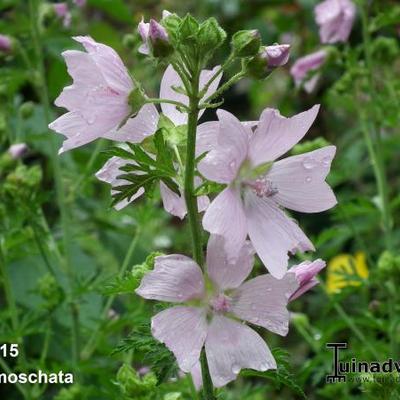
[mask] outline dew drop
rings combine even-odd
[[[240,367],[238,364],[234,363],[232,366],[232,373],[237,374],[239,373],[241,368]]]
[[[261,363],[259,367],[259,368],[260,371],[264,371],[268,370],[269,366],[269,364],[267,363]]]
[[[313,180],[312,179],[309,175],[308,178],[307,176],[305,180],[308,184],[309,183]]]
[[[233,169],[236,167],[236,162],[235,161],[231,161],[229,164],[230,168]]]
[[[323,165],[325,166],[329,166],[331,162],[331,158],[327,156],[323,158],[322,161]]]
[[[313,169],[316,165],[316,164],[315,160],[309,157],[308,156],[305,160],[304,158],[303,164],[302,162],[304,168],[308,170],[309,170]]]

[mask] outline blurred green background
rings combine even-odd
[[[243,80],[226,93],[223,107],[244,120],[255,120],[265,107],[279,108],[283,115],[290,116],[318,103],[322,108],[304,143],[295,147],[293,152],[301,153],[328,143],[336,144],[338,151],[328,180],[334,189],[340,203],[333,210],[319,214],[293,214],[317,247],[316,254],[292,258],[294,263],[307,257],[326,259],[328,267],[321,275],[322,284],[291,305],[292,321],[289,336],[281,338],[262,332],[278,359],[278,372],[243,377],[218,392],[219,399],[368,399],[400,399],[399,383],[353,382],[326,384],[325,377],[331,370],[331,352],[324,347],[327,342],[348,342],[348,349],[342,355],[343,359],[374,360],[399,359],[400,329],[399,320],[400,244],[400,137],[399,126],[400,104],[400,7],[397,1],[359,1],[357,18],[348,43],[329,47],[330,58],[321,70],[318,88],[310,95],[295,87],[288,70],[296,59],[321,48],[313,13],[315,0],[281,1],[241,0],[167,1],[89,0],[82,8],[68,1],[72,20],[67,28],[54,12],[53,3],[35,0],[0,0],[0,33],[12,37],[13,49],[0,53],[0,257],[2,278],[0,288],[0,343],[19,343],[22,351],[18,359],[1,358],[0,371],[57,370],[74,371],[76,383],[72,386],[0,385],[1,398],[74,400],[83,399],[193,399],[188,379],[176,376],[176,369],[167,351],[153,342],[143,326],[155,312],[154,307],[133,294],[137,281],[134,266],[142,263],[152,251],[190,253],[189,232],[185,223],[166,214],[160,204],[159,195],[141,200],[119,212],[111,209],[110,189],[93,176],[108,158],[101,152],[111,145],[105,140],[100,140],[57,157],[62,137],[48,130],[47,124],[65,111],[47,105],[47,93],[51,105],[63,87],[71,82],[61,55],[63,50],[80,47],[70,36],[87,35],[114,48],[150,95],[156,97],[164,66],[154,64],[136,51],[141,43],[135,28],[142,17],[159,19],[164,8],[182,16],[189,12],[201,20],[214,15],[229,35],[240,29],[258,29],[265,44],[290,43],[292,47],[290,64],[274,72],[266,81]],[[374,163],[380,163],[387,189],[388,207],[384,211]],[[61,178],[64,188],[65,215],[61,215],[56,200],[56,176]],[[8,152],[9,145],[25,142],[29,149],[22,158],[15,161]],[[213,60],[218,64],[230,54],[228,41]],[[379,155],[379,161],[371,159],[368,136]],[[75,317],[79,330],[73,344],[70,331]],[[153,369],[156,378],[143,369],[162,357]],[[132,369],[120,369],[124,362],[145,376],[140,379]],[[203,120],[215,118],[214,112],[208,111]],[[118,277],[119,271],[126,266],[128,273]],[[384,212],[390,214],[385,226]],[[69,240],[64,240],[67,227]]]

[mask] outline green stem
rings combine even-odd
[[[70,236],[69,232],[70,220],[68,213],[67,207],[64,200],[65,198],[60,164],[57,147],[56,138],[53,133],[50,140],[51,146],[51,157],[53,168],[54,178],[56,186],[58,208],[60,210],[63,235],[63,241],[68,280],[71,295],[74,287],[74,272],[73,274],[70,246]],[[32,40],[34,48],[40,80],[39,84],[36,85],[36,89],[41,101],[44,111],[46,123],[48,124],[51,119],[49,95],[48,96],[43,50],[38,24],[39,19],[38,12],[38,0],[29,0],[29,8],[31,27]],[[77,365],[79,356],[79,313],[77,305],[72,300],[70,305],[71,321],[71,355],[74,365]]]
[[[376,115],[373,115],[372,122],[369,122],[371,118],[366,116],[364,111],[361,109],[361,117],[363,133],[367,145],[371,160],[377,185],[378,192],[381,202],[382,223],[385,237],[385,242],[388,249],[392,249],[392,240],[391,236],[392,226],[392,220],[390,208],[388,185],[383,157],[381,137],[378,125],[377,127]],[[370,33],[368,27],[368,6],[366,1],[359,2],[359,6],[362,24],[363,46],[366,64],[368,72],[367,78],[371,100],[378,98],[378,94],[375,88],[374,81],[374,69]],[[371,132],[371,124],[374,132]],[[374,136],[376,140],[374,144]]]
[[[133,254],[137,245],[140,235],[140,228],[137,228],[136,233],[133,238],[126,254],[123,261],[119,274],[120,277],[123,277],[130,263]],[[82,352],[82,359],[89,359],[95,350],[98,343],[102,335],[102,330],[101,332],[100,326],[98,330],[97,328],[89,339]],[[111,295],[108,299],[104,307],[100,317],[100,325],[108,318],[108,314],[117,295]]]
[[[213,100],[217,98],[224,92],[236,83],[245,76],[246,72],[242,70],[233,76],[226,82],[215,92],[210,96],[203,101],[201,102],[204,103],[209,103]]]
[[[204,261],[202,245],[202,233],[199,219],[199,215],[197,203],[197,198],[195,195],[195,187],[194,183],[195,171],[195,166],[196,134],[199,111],[199,79],[200,71],[199,67],[192,77],[192,87],[189,105],[190,110],[188,115],[187,138],[187,147],[185,173],[184,188],[184,195],[187,208],[189,225],[190,227],[192,240],[193,256],[199,266],[204,267]],[[214,392],[204,347],[200,357],[203,382],[203,391],[205,400],[215,400]]]
[[[227,59],[214,74],[210,79],[204,86],[200,92],[199,97],[203,98],[207,92],[207,91],[211,85],[220,74],[222,74],[225,69],[227,69],[230,64],[234,61],[234,56],[232,52]]]

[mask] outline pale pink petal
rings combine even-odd
[[[215,387],[222,387],[231,381],[235,380],[241,369],[248,368],[263,371],[276,368],[276,363],[268,347],[262,338],[252,329],[245,325],[220,315],[214,315],[213,319],[209,328],[205,344],[207,358],[212,381]]]
[[[214,199],[206,211],[203,218],[203,225],[204,229],[212,234],[223,236],[225,240],[225,250],[229,259],[233,260],[237,258],[245,242],[247,234],[247,224],[239,192],[232,188],[226,188]]]
[[[106,83],[98,68],[91,57],[86,53],[82,51],[74,50],[65,50],[62,54],[65,60],[67,67],[68,73],[73,79],[75,84],[79,85],[83,85],[84,87],[88,87],[99,85],[103,85]],[[64,105],[59,103],[58,99],[55,100],[55,105],[64,107]]]
[[[156,108],[153,104],[145,104],[140,110],[136,116],[128,119],[126,123],[119,129],[113,132],[109,132],[105,137],[112,140],[134,143],[140,143],[147,137],[152,135],[156,132],[159,118],[159,114]]]
[[[207,333],[206,311],[200,308],[177,306],[161,312],[154,316],[151,323],[152,333],[155,338],[166,345],[174,354],[181,370],[185,372],[190,372],[199,359],[201,350],[204,344]]]
[[[308,110],[289,118],[281,116],[278,110],[268,108],[263,111],[257,128],[254,134],[251,138],[249,149],[249,157],[253,166],[259,165],[269,161],[273,161],[285,153],[301,140],[310,128],[316,117],[319,109],[319,104]]]
[[[219,130],[219,121],[209,121],[198,125],[197,129],[196,138],[196,157],[198,157],[204,153],[209,151],[217,145],[217,141]]]
[[[96,42],[89,36],[77,36],[73,39],[82,44],[96,65],[109,86],[120,94],[129,94],[133,88],[133,83],[126,68],[118,54],[110,47],[104,44]]]
[[[191,370],[190,372],[192,377],[193,383],[196,389],[196,390],[200,390],[202,386],[202,377],[201,366],[200,362],[197,362]]]
[[[145,298],[171,302],[182,302],[202,297],[204,293],[204,282],[202,272],[200,268],[191,258],[181,255],[169,255],[167,256],[160,256],[155,258],[154,270],[148,273],[144,276],[138,289],[136,289],[136,293]]]
[[[283,277],[286,272],[289,257],[288,253],[294,253],[297,251],[315,250],[313,245],[294,221],[286,216],[284,212],[269,198],[260,198],[250,190],[246,190],[245,195],[245,212],[247,219],[248,232],[251,241],[257,253],[266,267],[273,276],[279,279]]]
[[[230,183],[235,179],[240,168],[248,153],[248,147],[251,131],[251,127],[246,127],[234,116],[230,113],[223,110],[218,110],[217,113],[219,119],[220,127],[217,145],[199,162],[198,169],[207,179],[220,183]]]
[[[291,295],[290,300],[291,301],[296,299],[306,292],[319,283],[315,276],[326,266],[325,261],[318,259],[314,261],[306,261],[289,269],[288,274],[294,274],[300,286],[295,292]]]
[[[207,251],[207,268],[208,274],[212,281],[222,290],[237,288],[245,280],[252,270],[254,262],[254,250],[250,242],[246,241],[239,253],[237,260],[231,261],[225,251],[224,244],[224,237],[217,235],[211,235],[208,242]]]
[[[302,212],[321,212],[333,207],[337,202],[336,198],[331,188],[324,180],[329,172],[332,160],[335,154],[336,146],[326,146],[326,147],[307,153],[286,158],[274,163],[266,178],[270,179],[277,191],[273,198],[276,202],[285,207],[294,210]]]
[[[169,213],[183,220],[187,212],[185,201],[183,197],[177,194],[170,189],[162,182],[160,182],[160,191],[164,209]]]
[[[172,87],[184,87],[181,79],[173,67],[169,64],[163,76],[160,89],[160,98],[168,99],[180,102],[186,105],[189,105],[189,100],[186,95],[176,92]],[[173,121],[176,126],[187,124],[187,113],[183,113],[177,110],[176,105],[165,103],[161,103],[162,112]],[[217,70],[220,66],[216,66],[213,70],[203,70],[200,75],[199,87],[201,90],[211,77]],[[215,92],[219,84],[222,74],[220,74],[209,87],[204,97],[206,98]],[[205,110],[201,110],[199,114],[199,118],[201,117]]]
[[[262,275],[248,281],[243,284],[232,293],[232,312],[238,317],[242,319],[265,328],[274,333],[284,336],[288,333],[289,321],[289,313],[287,309],[287,305],[290,297],[299,286],[294,274],[287,273],[282,279],[277,279],[269,274]]]
[[[189,101],[188,97],[184,94],[178,93],[171,88],[174,87],[183,87],[183,84],[179,76],[173,67],[169,65],[166,70],[162,78],[160,89],[160,98],[172,100],[180,102],[188,106]],[[176,126],[183,125],[187,123],[187,114],[181,112],[177,110],[175,105],[166,103],[161,103],[161,107],[162,111]]]

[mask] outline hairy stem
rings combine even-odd
[[[72,267],[70,248],[70,236],[69,232],[70,220],[64,199],[65,199],[60,163],[58,155],[56,138],[53,134],[50,141],[51,145],[51,157],[56,188],[58,207],[60,211],[63,236],[63,242],[65,258],[65,263],[67,272],[70,291],[72,296],[74,284],[74,275]],[[29,9],[32,40],[34,48],[37,65],[37,70],[40,80],[36,87],[37,92],[42,104],[44,111],[46,124],[50,123],[50,103],[47,88],[46,75],[40,34],[38,24],[39,19],[38,12],[38,8],[39,4],[38,0],[29,0]],[[71,320],[71,355],[74,365],[77,365],[79,356],[79,334],[80,330],[79,323],[79,309],[71,298],[70,306]]]
[[[187,133],[187,148],[184,187],[184,194],[187,208],[188,218],[192,239],[193,257],[200,267],[204,267],[204,261],[202,245],[202,232],[199,219],[199,215],[197,203],[197,198],[195,195],[195,187],[194,183],[195,171],[195,166],[196,134],[199,111],[199,79],[200,71],[199,69],[193,74],[192,81],[192,88],[190,97]],[[206,355],[203,348],[200,359],[203,381],[203,391],[205,400],[215,400],[214,392],[207,361]]]

